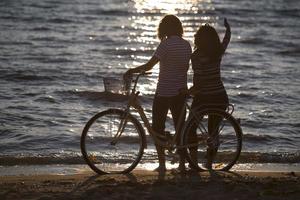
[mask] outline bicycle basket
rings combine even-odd
[[[117,79],[119,78],[113,77],[105,77],[104,76],[103,81],[105,92],[113,93],[117,94],[121,94],[125,95],[129,94],[130,90],[130,86],[131,80],[129,81],[124,81],[123,78]]]

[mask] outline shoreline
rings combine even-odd
[[[0,165],[0,177],[9,176],[18,176],[22,175],[26,176],[45,175],[72,175],[83,174],[94,173],[88,166],[87,164],[51,164],[49,165],[22,165],[6,166]],[[241,163],[239,164],[235,164],[230,171],[239,173],[240,172],[281,172],[286,173],[291,172],[300,173],[300,163],[289,163],[291,164],[283,163]],[[151,171],[158,167],[157,162],[148,162],[146,163],[140,164],[133,170],[133,174],[136,170],[139,171]],[[166,163],[168,171],[169,170],[175,169],[179,166],[176,164],[172,164],[169,162]]]
[[[300,172],[253,172],[249,171],[239,172],[202,172],[198,173],[192,172],[181,174],[173,170],[168,170],[165,176],[156,172],[144,170],[134,170],[133,172],[125,175],[116,174],[99,176],[91,172],[69,175],[34,175],[2,176],[0,180],[0,199],[39,199],[43,200],[50,199],[232,199],[299,199],[300,195]]]

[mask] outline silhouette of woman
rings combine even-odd
[[[153,68],[156,63],[160,62],[158,81],[152,109],[152,127],[154,131],[160,134],[164,134],[165,124],[168,111],[170,110],[173,118],[175,128],[179,122],[179,118],[185,99],[183,95],[179,93],[179,89],[187,89],[187,73],[189,66],[189,62],[192,51],[189,42],[182,38],[183,32],[181,21],[175,15],[166,15],[160,22],[158,29],[158,37],[161,41],[151,59],[145,64],[129,70],[124,74],[124,79],[133,73],[137,73],[143,71],[147,71]],[[156,170],[160,172],[165,172],[166,169],[165,162],[164,148],[157,145],[156,146],[159,162],[159,166]],[[184,165],[184,158],[181,157],[180,165]]]
[[[195,94],[193,99],[192,108],[204,106],[202,107],[205,108],[211,107],[220,109],[225,110],[229,102],[227,94],[221,79],[220,66],[221,61],[224,53],[230,41],[231,34],[230,27],[225,17],[224,21],[224,25],[226,28],[226,32],[222,42],[221,43],[217,33],[215,29],[211,26],[207,24],[199,28],[195,35],[194,43],[195,45],[195,50],[192,54],[191,58],[192,64],[192,68],[194,73],[193,80],[193,86],[189,90],[190,93]],[[211,137],[214,135],[213,131],[219,123],[221,119],[215,116],[209,116],[208,123],[208,131]],[[207,151],[207,159],[206,168],[210,169],[212,164],[212,160],[217,150],[218,149],[208,146]],[[197,159],[196,150],[190,149],[192,159],[195,161]],[[209,105],[211,104],[220,104],[218,105]],[[193,132],[196,128],[195,126]]]

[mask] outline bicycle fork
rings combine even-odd
[[[136,92],[138,93],[134,93],[136,94],[130,97],[132,98],[130,98],[127,106],[125,110],[125,115],[123,116],[121,116],[121,122],[119,126],[116,134],[113,139],[110,143],[112,145],[116,145],[116,144],[118,140],[122,134],[126,126],[130,111],[130,107],[132,106],[135,107],[136,101],[137,95],[138,97],[139,92]]]
[[[115,135],[113,139],[110,143],[112,145],[116,145],[117,142],[124,130],[126,126],[128,117],[129,115],[129,108],[127,108],[125,112],[125,116],[123,117],[122,115],[121,118],[122,118],[116,134]]]

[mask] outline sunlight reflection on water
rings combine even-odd
[[[146,62],[150,59],[150,56],[146,56],[142,52],[149,51],[153,52],[156,48],[157,43],[158,44],[159,40],[157,37],[157,28],[160,21],[164,14],[180,14],[180,18],[183,24],[184,28],[184,38],[189,41],[193,41],[193,36],[196,29],[199,25],[204,24],[215,20],[212,17],[203,15],[207,10],[212,10],[214,9],[210,0],[205,0],[201,1],[197,0],[134,0],[134,7],[136,10],[136,14],[128,18],[130,22],[130,26],[134,29],[129,34],[128,43],[135,42],[138,47],[131,51],[135,53],[131,57],[134,61],[132,62],[133,66],[137,66],[142,64]],[[148,93],[155,90],[157,79],[153,79],[154,82],[149,85],[149,82],[147,85],[141,84],[139,88],[143,94]],[[157,77],[159,72],[159,67],[155,66],[152,71],[154,77]],[[201,16],[194,16],[190,14],[196,14],[198,13],[202,13]],[[127,49],[131,49],[128,46]],[[198,19],[196,22],[195,18]],[[140,52],[141,55],[137,54]]]
[[[103,95],[103,77],[109,76],[120,77],[128,68],[145,63],[151,56],[159,43],[156,32],[159,21],[166,14],[176,14],[183,23],[184,37],[193,45],[193,35],[200,24],[208,23],[215,27],[221,38],[224,34],[223,18],[228,17],[232,30],[232,39],[222,61],[222,76],[231,103],[236,106],[235,117],[241,118],[244,131],[249,137],[244,140],[244,151],[272,152],[275,148],[278,152],[290,152],[299,151],[299,72],[298,68],[299,52],[299,13],[294,12],[300,1],[294,0],[284,1],[276,0],[272,1],[246,0],[235,1],[209,0],[91,0],[79,1],[75,4],[70,1],[27,0],[10,3],[0,0],[0,27],[2,38],[0,42],[1,46],[0,66],[1,119],[2,131],[0,137],[2,154],[34,153],[46,154],[59,152],[62,148],[67,152],[73,151],[78,152],[78,138],[86,121],[97,112],[101,111],[124,102],[122,98],[113,98]],[[158,65],[150,76],[141,78],[140,84],[141,98],[147,117],[151,119],[152,102],[158,75]],[[192,72],[189,76],[189,87],[192,82]],[[168,129],[174,126],[170,123]]]

